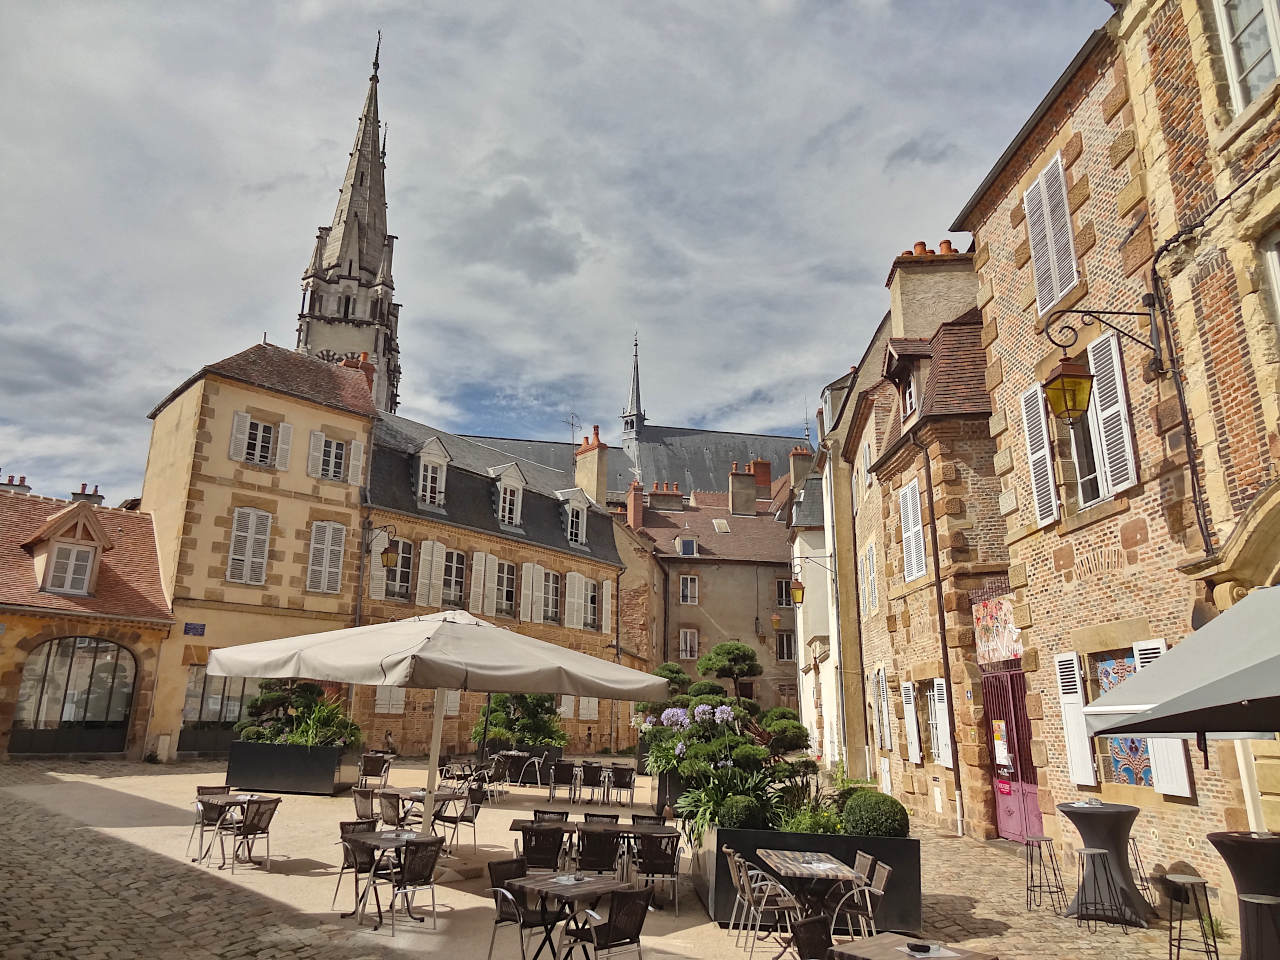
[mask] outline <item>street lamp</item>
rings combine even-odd
[[[399,561],[399,550],[395,543],[398,534],[393,523],[374,527],[371,521],[367,520],[364,529],[365,536],[364,551],[367,555],[372,552],[375,533],[381,532],[387,534],[387,544],[379,553],[381,565],[385,569],[391,569],[396,567]]]
[[[797,573],[797,577],[792,580],[790,584],[790,592],[792,600],[794,606],[802,606],[804,597],[805,588]]]
[[[1064,357],[1042,386],[1051,412],[1053,416],[1068,423],[1076,421],[1086,413],[1090,398],[1093,376],[1086,367],[1079,363]]]

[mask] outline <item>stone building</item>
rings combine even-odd
[[[255,693],[254,681],[205,677],[209,648],[316,632],[351,625],[361,560],[360,501],[375,410],[371,398],[372,364],[351,361],[336,365],[270,344],[259,344],[200,370],[170,393],[150,414],[153,424],[140,508],[152,516],[164,591],[172,600],[174,626],[161,648],[147,749],[168,760],[178,753],[225,751],[244,705]]]
[[[0,757],[40,754],[111,755],[139,759],[144,755],[146,726],[152,708],[161,649],[174,620],[161,581],[152,517],[135,511],[102,507],[102,496],[82,490],[69,501],[31,495],[25,485],[11,479],[0,492]]]

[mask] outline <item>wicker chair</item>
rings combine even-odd
[[[619,814],[610,814],[586,812],[584,818],[584,823],[599,823],[618,824],[620,819]]]
[[[590,946],[596,960],[610,958],[619,953],[635,952],[638,958],[642,957],[640,938],[655,890],[650,887],[637,890],[627,889],[611,892],[607,916],[603,918],[590,909],[580,911],[573,917],[579,919],[579,925],[574,928],[573,923],[566,923],[561,934],[558,955],[563,957],[566,935],[569,940],[570,954],[577,945]],[[585,926],[580,923],[582,919],[586,920]]]
[[[375,902],[380,910],[380,902],[377,896],[377,886],[390,884],[392,891],[389,908],[393,938],[395,933],[395,908],[397,899],[403,900],[408,915],[419,922],[425,922],[425,917],[413,917],[411,912],[414,898],[419,891],[429,889],[431,893],[433,930],[437,925],[434,873],[444,841],[441,836],[410,840],[405,844],[400,864],[384,871],[376,865],[362,897],[360,914],[362,919],[370,890],[374,892]],[[379,861],[385,861],[389,852],[385,851]]]
[[[779,923],[790,933],[792,915],[799,916],[801,911],[799,903],[790,891],[763,871],[752,867],[740,854],[734,854],[733,858],[746,897],[745,916],[739,931],[739,941],[745,934],[750,940],[749,959],[753,956],[755,945],[759,938],[759,930],[765,914],[770,914],[775,925]]]
[[[266,847],[265,866],[270,873],[270,824],[282,799],[276,798],[248,801],[245,805],[245,811],[242,819],[229,823],[224,820],[217,830],[221,854],[225,863],[225,841],[229,836],[233,841],[231,868],[234,875],[238,851],[243,847],[247,861],[252,862],[252,854],[253,844],[260,839],[265,839]]]
[[[525,960],[529,935],[544,930],[544,921],[542,908],[528,908],[523,898],[518,898],[506,887],[507,881],[527,876],[527,865],[523,857],[509,860],[488,862],[487,866],[490,883],[489,893],[493,895],[496,914],[487,959],[491,960],[498,930],[500,926],[513,925],[519,934],[521,958]]]
[[[564,788],[568,794],[570,802],[574,802],[576,791],[575,764],[571,761],[560,760],[553,765],[549,779],[549,788],[548,801],[555,801],[558,789]]]
[[[361,758],[357,787],[382,789],[386,787],[392,760],[391,757],[381,754],[363,754]]]
[[[576,869],[583,872],[592,872],[598,874],[617,873],[620,868],[624,846],[622,834],[614,831],[594,830],[582,830],[577,833],[576,850]]]
[[[666,826],[668,821],[666,817],[658,815],[633,814],[631,818],[633,825],[651,825]]]
[[[471,829],[473,836],[473,852],[478,851],[476,825],[479,810],[487,798],[484,787],[470,787],[468,791],[468,796],[465,804],[460,800],[451,800],[443,806],[462,804],[461,809],[454,805],[454,812],[438,812],[433,815],[433,822],[453,827],[449,843],[450,851],[454,849],[459,828],[465,824]]]
[[[590,802],[597,799],[608,799],[603,796],[604,790],[603,767],[597,763],[583,763],[578,784],[578,802]],[[590,790],[592,800],[583,799]]]
[[[680,853],[679,838],[676,834],[667,836],[644,834],[635,837],[635,878],[644,881],[646,885],[667,882],[671,884],[675,916],[679,916],[679,873]]]
[[[521,851],[529,870],[548,870],[553,871],[559,869],[563,858],[565,830],[560,824],[549,823],[521,827]]]
[[[621,805],[623,794],[626,794],[628,807],[634,806],[635,781],[636,769],[628,765],[612,765],[612,771],[610,789],[613,801]]]
[[[870,882],[847,893],[840,901],[832,913],[831,927],[833,936],[837,922],[842,915],[846,917],[852,933],[852,920],[857,919],[862,937],[875,936],[877,932],[874,917],[893,871],[892,867],[882,862],[877,862]]]
[[[343,848],[343,862],[340,868],[330,909],[335,907],[343,876],[347,870],[353,870],[354,892],[353,904],[357,911],[359,907],[360,891],[359,885],[360,875],[372,872],[376,858],[376,849],[367,845],[350,842],[351,837],[376,831],[378,827],[378,819],[373,818],[340,822],[340,842]]]
[[[405,825],[399,793],[380,791],[374,791],[374,797],[378,803],[380,819],[386,827],[394,829],[399,828]]]
[[[544,823],[553,822],[560,823],[567,822],[569,817],[568,811],[546,810],[535,809],[533,812],[533,819],[535,823]]]
[[[791,925],[792,940],[791,945],[797,956],[797,960],[827,960],[833,941],[826,917],[820,915],[795,920]]]
[[[225,809],[230,813],[230,808],[203,804],[200,798],[208,796],[225,796],[230,794],[230,786],[226,785],[196,786],[195,817],[186,850],[188,856],[190,845],[198,830],[200,839],[199,849],[203,854],[205,830],[215,831]],[[193,858],[193,862],[197,862],[200,858]]]
[[[352,787],[352,794],[355,810],[356,819],[371,819],[376,818],[374,795],[375,791],[371,788]]]

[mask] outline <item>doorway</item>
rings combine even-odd
[[[1026,691],[1025,676],[1021,669],[991,669],[984,664],[982,680],[983,702],[987,721],[998,831],[1000,836],[1011,841],[1024,842],[1027,836],[1042,834],[1043,824],[1038,799],[1036,774],[1030,751],[1031,728],[1026,709]]]
[[[85,637],[66,637],[45,642],[31,653],[24,666],[9,747],[10,754],[123,753],[126,746],[136,672],[135,657],[125,648],[108,640]]]

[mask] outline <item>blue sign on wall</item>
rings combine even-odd
[[[206,625],[203,623],[196,623],[188,622],[184,624],[184,635],[189,636],[198,636],[203,637],[205,634],[205,629]]]

